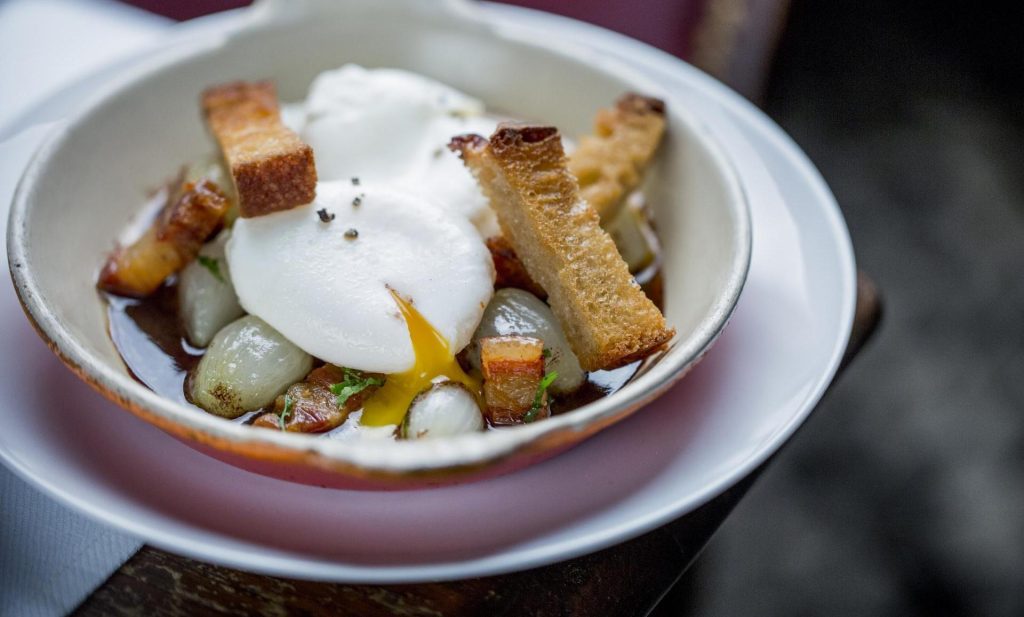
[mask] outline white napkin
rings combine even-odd
[[[0,526],[0,615],[26,617],[60,615],[68,614],[142,546],[137,539],[106,527],[53,501],[23,481],[8,469],[0,467]]]
[[[9,204],[22,169],[49,126],[10,126],[43,96],[113,60],[155,42],[170,22],[114,2],[98,0],[9,0],[0,5],[0,36],[6,52],[0,55],[0,93],[0,134],[16,135],[0,144],[0,238],[5,238]],[[66,614],[76,607],[142,545],[138,539],[109,528],[57,503],[0,465],[0,616],[45,616]],[[0,285],[0,331],[30,327],[18,308],[7,274],[6,246],[2,246]],[[15,352],[0,344],[0,354]]]

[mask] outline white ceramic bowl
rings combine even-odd
[[[529,30],[488,20],[463,1],[398,0],[333,3],[325,1],[281,2],[260,3],[237,29],[163,52],[104,91],[46,140],[26,170],[12,206],[8,232],[9,263],[15,287],[28,316],[57,355],[80,377],[125,408],[213,456],[262,473],[320,485],[404,487],[459,480],[508,471],[555,454],[632,413],[658,395],[696,363],[725,326],[742,289],[751,257],[749,215],[741,186],[722,150],[675,96],[614,63],[593,61],[586,53],[563,41],[541,40]],[[679,333],[668,350],[617,393],[576,410],[535,424],[444,440],[384,443],[342,442],[243,427],[160,397],[130,377],[108,335],[104,302],[94,288],[96,271],[120,230],[136,212],[141,197],[177,166],[208,153],[212,146],[199,118],[197,99],[203,87],[228,80],[272,78],[284,100],[301,99],[315,74],[347,62],[403,68],[423,73],[483,99],[490,107],[555,124],[569,137],[587,132],[594,111],[629,90],[661,97],[667,102],[669,130],[647,191],[664,249],[665,315]]]

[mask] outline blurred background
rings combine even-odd
[[[883,0],[795,0],[792,5],[765,83],[762,108],[794,137],[822,172],[844,210],[860,267],[879,283],[886,307],[882,327],[812,417],[728,519],[688,582],[701,615],[1024,615],[1024,112],[1024,8],[1020,2],[890,2]]]
[[[835,193],[849,224],[860,268],[878,282],[885,305],[883,325],[808,422],[771,465],[720,530],[697,565],[667,598],[658,615],[1024,615],[1024,146],[1024,8],[1023,3],[860,0],[520,0],[514,3],[591,21],[648,42],[687,59],[750,97],[789,133],[817,165]],[[240,1],[135,0],[132,4],[168,18],[185,19],[246,4]],[[19,95],[7,88],[4,103]]]

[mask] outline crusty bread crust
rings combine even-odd
[[[659,351],[674,335],[674,329],[668,327],[659,309],[648,299],[633,278],[610,237],[601,227],[597,211],[581,198],[575,177],[568,171],[560,137],[556,128],[502,123],[488,140],[476,135],[456,137],[450,145],[473,172],[496,213],[503,232],[532,278],[547,291],[551,306],[584,370],[610,369]]]
[[[645,168],[654,155],[665,131],[665,106],[661,100],[630,93],[620,98],[614,107],[600,110],[595,117],[594,134],[582,138],[577,149],[569,156],[568,169],[578,180],[583,198],[595,208],[604,220],[608,220],[626,195],[638,186]]]
[[[207,89],[202,96],[202,106],[207,125],[220,146],[237,191],[241,217],[254,217],[309,203],[314,199],[317,179],[313,151],[292,131],[283,125],[274,84],[265,82],[232,82]]]

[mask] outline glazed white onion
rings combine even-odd
[[[528,336],[541,339],[545,347],[550,353],[545,362],[545,372],[557,371],[558,375],[548,390],[555,395],[569,394],[579,388],[585,380],[586,375],[569,345],[564,333],[548,305],[529,292],[514,288],[505,288],[497,291],[485,310],[481,321],[467,350],[469,362],[477,371],[481,369],[480,363],[479,340],[486,337],[514,335]]]
[[[225,230],[200,250],[199,257],[184,268],[180,274],[178,288],[179,310],[189,342],[199,347],[207,346],[219,330],[245,313],[238,300],[231,279],[227,261],[224,256],[224,249],[230,230]]]
[[[197,405],[218,416],[234,418],[245,412],[261,408],[268,405],[291,385],[303,379],[312,369],[312,357],[300,349],[259,318],[249,315],[232,322],[216,334],[191,379],[191,400]]]
[[[401,428],[401,436],[405,439],[422,439],[444,437],[482,431],[485,425],[481,410],[473,394],[460,383],[449,381],[432,384],[431,388],[417,395],[411,403]]]

